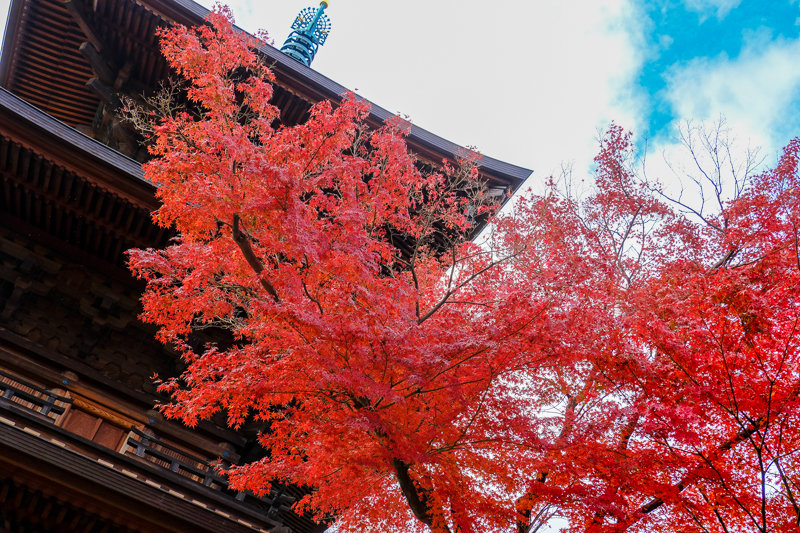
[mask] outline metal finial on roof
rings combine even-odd
[[[319,47],[323,45],[331,29],[330,19],[323,12],[328,6],[328,0],[321,0],[319,8],[308,7],[303,9],[297,16],[292,25],[292,31],[281,48],[282,52],[309,67]]]

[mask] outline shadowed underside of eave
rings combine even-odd
[[[59,0],[15,0],[19,6],[9,24],[17,31],[6,40],[0,78],[0,84],[40,109],[71,126],[88,133],[97,127],[103,100],[87,83],[99,75],[79,48],[84,43],[91,43],[108,68],[109,78],[98,80],[112,90],[136,96],[152,91],[168,78],[169,70],[158,49],[156,31],[167,23],[162,17],[131,0],[73,0],[66,2]],[[310,104],[279,85],[273,102],[282,110],[282,121],[292,124],[304,120]]]
[[[79,251],[110,268],[122,271],[125,250],[135,247],[164,246],[169,236],[169,232],[152,224],[151,211],[158,205],[153,196],[154,188],[143,180],[140,166],[134,161],[68,127],[0,88],[0,216],[3,225],[73,253]]]

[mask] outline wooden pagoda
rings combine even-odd
[[[153,331],[136,319],[141,286],[124,268],[124,251],[132,247],[164,246],[170,235],[151,223],[150,212],[157,207],[153,187],[143,179],[140,163],[144,156],[133,135],[114,117],[119,95],[151,92],[169,74],[156,44],[155,29],[169,24],[201,24],[208,11],[189,0],[12,0],[0,65],[0,533],[225,532],[313,533],[327,528],[291,511],[291,503],[303,494],[301,487],[276,487],[266,498],[230,491],[214,465],[252,458],[254,433],[232,431],[209,422],[191,431],[162,417],[152,408],[158,399],[149,376],[178,374],[181,363],[153,338]],[[262,48],[277,76],[274,100],[286,125],[303,121],[312,102],[340,98],[347,89],[268,46]],[[408,141],[421,161],[433,164],[457,153],[460,147],[414,126]],[[531,172],[485,156],[481,173],[497,190],[514,191]],[[373,105],[370,120],[377,125],[391,114]]]

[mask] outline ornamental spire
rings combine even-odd
[[[323,12],[328,6],[328,0],[321,0],[319,8],[308,7],[303,9],[297,16],[292,25],[292,31],[281,48],[281,52],[309,67],[319,47],[323,45],[330,31],[331,25],[329,18]]]

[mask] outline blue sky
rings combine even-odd
[[[328,13],[334,28],[312,67],[391,111],[407,114],[414,123],[463,145],[475,146],[483,153],[534,169],[541,178],[558,171],[563,163],[572,164],[578,173],[589,173],[598,133],[613,120],[647,139],[650,152],[672,153],[676,125],[687,119],[699,124],[726,117],[728,127],[742,145],[759,145],[771,159],[792,136],[800,135],[800,0],[531,0],[523,3],[518,0],[332,0]],[[280,46],[296,13],[316,0],[229,0],[239,24],[249,30],[266,29]],[[0,0],[3,18],[10,0]],[[214,0],[199,0],[208,7]]]
[[[645,29],[647,48],[651,55],[643,65],[638,80],[650,103],[646,111],[647,128],[652,136],[669,135],[672,122],[681,118],[678,106],[671,102],[669,92],[671,86],[687,69],[736,63],[773,47],[785,46],[800,37],[800,10],[796,1],[783,0],[701,1],[657,0],[643,4],[647,18]],[[776,124],[776,135],[790,134],[790,129],[798,124],[797,118],[787,117],[786,124]],[[727,83],[734,85],[741,82],[734,74],[747,74],[732,69]],[[796,111],[798,96],[796,92],[793,107]],[[702,84],[702,76],[698,74],[698,81]],[[719,99],[724,100],[726,95],[720,94]]]

